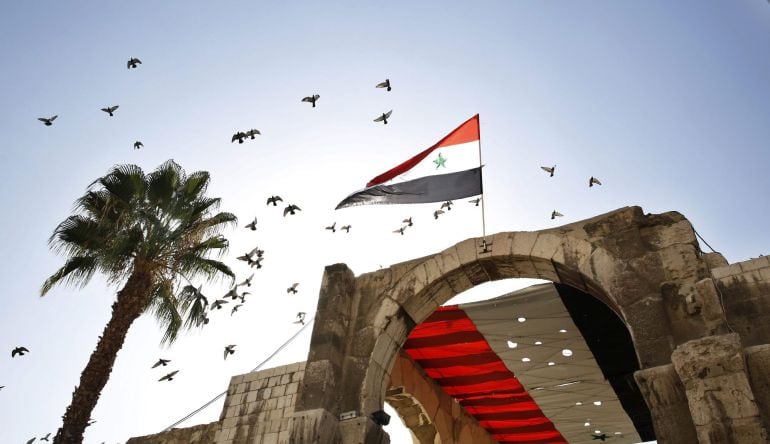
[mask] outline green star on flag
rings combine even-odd
[[[443,157],[441,153],[439,151],[438,157],[433,161],[436,165],[436,169],[440,168],[438,167],[442,167],[446,168],[446,167],[445,163],[447,159]]]

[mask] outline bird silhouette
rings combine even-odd
[[[251,286],[251,282],[254,276],[254,273],[252,273],[249,277],[242,282],[237,285],[238,286],[245,286],[249,287]]]
[[[440,208],[440,209],[447,208],[448,211],[451,211],[451,207],[453,204],[453,202],[451,201],[447,201],[443,203],[442,204]]]
[[[22,347],[17,347],[13,349],[11,354],[12,358],[16,356],[18,354],[19,356],[23,356],[30,351],[25,347],[21,346]]]
[[[439,215],[444,214],[444,211],[440,210],[435,210],[433,214],[434,215],[434,219],[438,219]]]
[[[481,200],[481,198],[478,198],[470,200],[467,202],[475,204],[475,206],[479,206],[479,204]]]
[[[392,114],[392,110],[389,111],[385,113],[383,113],[378,117],[374,119],[374,122],[383,122],[384,124],[388,124],[387,119],[390,118],[391,114]]]
[[[551,215],[551,218],[552,220],[556,218],[557,217],[561,217],[564,215],[559,212],[555,210],[554,210]]]
[[[391,91],[391,87],[390,80],[388,79],[384,79],[386,80],[382,82],[377,84],[376,87],[377,88],[386,88],[387,91]]]
[[[224,353],[224,359],[226,360],[227,356],[235,353],[235,349],[236,345],[232,344],[230,345],[225,346]]]
[[[251,129],[245,132],[246,137],[247,136],[251,138],[249,139],[255,139],[255,135],[261,135],[261,133],[259,130],[255,129]]]
[[[119,105],[112,105],[114,106],[105,107],[100,109],[108,114],[109,116],[113,116],[115,114],[113,114],[119,107]]]
[[[267,199],[267,205],[271,204],[272,202],[273,206],[277,206],[277,202],[281,201],[282,202],[283,201],[281,197],[279,196],[272,196]]]
[[[30,444],[34,442],[36,439],[36,437],[34,437],[32,438],[26,442],[26,444]]]
[[[556,165],[554,165],[551,167],[541,166],[541,170],[542,169],[548,173],[550,173],[550,177],[553,177],[555,172]]]
[[[237,293],[237,286],[228,291],[223,297],[223,299],[228,297],[232,299],[233,300],[235,300],[239,298],[239,296]]]
[[[54,120],[58,117],[58,115],[54,115],[54,116],[47,118],[38,118],[39,121],[43,122],[45,126],[50,126],[52,125]]]
[[[235,314],[235,312],[244,304],[238,304],[233,307],[231,311],[231,316]]]
[[[255,217],[252,222],[251,222],[243,227],[251,229],[251,231],[256,231],[257,227],[256,228],[257,222],[257,218]]]
[[[407,227],[408,226],[403,226],[398,229],[393,231],[393,233],[398,233],[402,235],[403,235],[405,230]]]
[[[133,58],[133,57],[129,59],[127,63],[127,67],[128,69],[137,68],[137,65],[143,63],[137,58]]]
[[[49,438],[51,434],[50,432],[48,433],[43,437],[39,439],[42,441],[49,441]]]
[[[246,295],[250,295],[252,293],[247,292],[243,292],[239,297],[241,301],[242,304],[245,304],[245,297]]]
[[[207,325],[210,321],[210,320],[206,315],[204,312],[202,315],[202,320],[204,325]]]
[[[593,187],[594,184],[598,185],[602,185],[602,183],[596,178],[592,176],[591,176],[589,180],[589,187]]]
[[[299,324],[304,325],[306,314],[305,312],[298,312],[296,316],[297,320],[292,323],[296,324]]]
[[[150,368],[155,368],[159,366],[167,366],[167,365],[170,361],[171,360],[161,358]]]
[[[259,258],[263,257],[264,253],[264,250],[259,249],[259,247],[256,247],[250,251],[249,254],[250,255],[252,256],[257,255],[255,256]]]
[[[405,219],[401,222],[406,224],[410,227],[413,226],[412,217],[410,217]]]
[[[262,257],[257,257],[257,259],[253,260],[250,265],[251,265],[252,268],[262,269],[262,265],[261,262],[265,259]]]
[[[298,293],[297,288],[297,286],[300,284],[298,283],[294,283],[289,287],[286,289],[287,293],[291,293],[296,294]]]
[[[135,150],[138,149],[142,148],[144,146],[142,142],[140,141],[135,141],[135,144],[134,142],[133,146]]]
[[[0,390],[3,390],[1,389],[5,388],[4,384],[3,386],[0,386]]]
[[[172,381],[175,376],[179,371],[180,370],[175,370],[165,375],[158,380],[158,382],[161,382],[165,380],[170,381]]]
[[[305,97],[300,101],[305,102],[307,102],[312,103],[312,107],[316,107],[316,103],[317,101],[320,97],[320,95],[316,94],[313,95]]]
[[[335,222],[331,225],[324,228],[327,230],[329,230],[333,232],[333,233],[336,232],[336,222]]]
[[[241,144],[245,141],[243,139],[247,137],[246,133],[242,132],[237,132],[232,136],[231,141],[231,143],[236,141],[237,139],[239,144]]]
[[[600,434],[591,434],[592,438],[592,440],[598,440],[605,441],[611,437],[606,434],[607,433],[602,433]]]
[[[295,215],[295,211],[301,211],[301,209],[297,206],[293,204],[291,204],[285,208],[283,214],[284,218],[287,214],[294,215]]]
[[[217,309],[217,310],[221,309],[223,305],[228,303],[228,301],[222,299],[218,299],[214,301],[214,302],[211,306],[211,310]]]
[[[345,226],[341,226],[340,229],[346,231],[346,233],[349,233],[351,228],[351,225],[343,225]]]

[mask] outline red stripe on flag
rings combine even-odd
[[[479,115],[477,114],[462,124],[434,145],[430,147],[404,162],[370,180],[366,185],[367,188],[386,182],[404,173],[414,167],[429,155],[433,151],[438,148],[443,147],[476,141],[480,139],[479,123]]]

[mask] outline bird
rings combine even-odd
[[[255,255],[259,258],[261,258],[263,256],[264,252],[265,251],[258,248],[260,247],[256,247],[250,251],[249,254],[251,255]]]
[[[251,222],[243,227],[251,229],[251,231],[256,231],[257,227],[256,226],[257,222],[257,218],[255,217],[252,222]]]
[[[551,215],[551,218],[552,220],[556,218],[557,217],[561,217],[564,215],[559,212],[555,210],[554,210]]]
[[[59,115],[54,115],[54,116],[47,118],[45,118],[41,117],[37,119],[42,122],[43,122],[45,126],[52,126],[53,122],[58,116]]]
[[[165,380],[170,381],[172,381],[175,376],[179,371],[180,370],[175,370],[165,375],[158,380],[158,382],[161,382]]]
[[[262,268],[262,264],[260,263],[265,259],[262,257],[258,257],[257,259],[252,261],[250,265],[251,265],[252,268],[255,267],[258,269],[260,269]]]
[[[255,135],[261,135],[261,133],[259,130],[255,129],[251,129],[247,131],[246,130],[245,135],[250,137],[252,140],[255,139]]]
[[[291,204],[285,208],[283,213],[284,217],[288,214],[295,215],[295,211],[301,211],[301,209],[297,206],[293,204]]]
[[[550,173],[550,177],[553,177],[555,172],[556,165],[551,166],[553,167],[540,166],[542,167],[540,168],[548,173]]]
[[[478,198],[470,200],[467,202],[475,204],[475,206],[479,206],[479,204],[481,200],[481,198]]]
[[[306,314],[305,312],[298,312],[296,318],[298,319],[294,322],[292,323],[296,324],[299,324],[304,325]]]
[[[403,235],[405,230],[407,227],[408,226],[403,226],[398,229],[393,231],[393,233],[398,233],[402,235]]]
[[[236,141],[237,139],[238,141],[238,143],[241,144],[243,143],[243,139],[247,137],[246,133],[242,132],[239,131],[234,134],[233,135],[231,139],[231,143]]]
[[[168,364],[171,360],[165,359],[160,358],[151,368],[155,368],[159,366],[167,366]]]
[[[595,184],[598,185],[602,185],[602,183],[596,178],[592,176],[591,176],[589,180],[589,187],[591,187]]]
[[[329,230],[333,232],[333,233],[336,232],[336,222],[335,222],[331,225],[324,228],[327,230]]]
[[[32,438],[26,442],[26,444],[30,444],[34,442],[36,439],[36,437],[34,437]]]
[[[602,433],[600,434],[591,434],[592,438],[592,440],[598,440],[605,441],[611,437],[606,434],[607,433]]]
[[[438,219],[438,218],[440,214],[444,214],[444,211],[440,210],[435,210],[433,214],[434,215],[434,219]]]
[[[41,441],[49,441],[49,438],[51,434],[49,431],[49,433],[44,436],[45,437],[40,438]]]
[[[212,311],[215,309],[221,309],[223,305],[228,303],[228,301],[222,299],[218,299],[211,305],[211,309]]]
[[[384,124],[388,124],[387,119],[390,118],[391,114],[392,114],[392,110],[389,111],[385,113],[383,113],[378,117],[374,119],[374,122],[383,122]]]
[[[234,313],[244,304],[238,304],[233,307],[231,311],[231,316],[235,314]]]
[[[281,197],[279,196],[272,196],[267,199],[267,205],[271,204],[272,202],[273,206],[277,206],[277,202],[281,201],[282,202],[283,201]]]
[[[408,224],[406,225],[410,227],[413,226],[412,217],[410,217],[408,218],[403,220],[402,223]]]
[[[196,295],[196,302],[201,303],[203,309],[205,309],[208,305],[208,301],[206,297],[202,294],[202,287],[199,286],[195,293]]]
[[[451,207],[453,204],[453,202],[451,201],[447,201],[443,203],[442,204],[440,208],[440,209],[447,208],[448,211],[451,211]]]
[[[133,145],[134,149],[139,149],[144,146],[142,142],[140,141],[135,141],[135,143]]]
[[[237,286],[245,286],[249,287],[251,286],[251,282],[254,276],[254,273],[252,273],[249,277],[239,284]]]
[[[298,283],[294,283],[289,287],[286,289],[287,293],[291,293],[296,294],[298,293],[297,288],[297,286],[300,284]]]
[[[239,297],[241,301],[242,304],[245,304],[245,297],[246,295],[250,295],[252,293],[247,292],[243,292]]]
[[[237,293],[237,286],[228,291],[223,297],[223,299],[228,297],[232,299],[233,300],[235,300],[239,298],[239,296]]]
[[[133,57],[129,59],[127,63],[127,67],[128,69],[137,68],[137,64],[141,64],[142,62],[137,58],[133,58]]]
[[[114,106],[105,107],[100,109],[108,114],[109,116],[113,116],[115,114],[113,114],[119,107],[119,105],[112,105]]]
[[[5,388],[4,384],[3,386],[0,386],[0,390],[3,390],[1,389]]]
[[[30,351],[25,347],[21,346],[22,347],[17,347],[13,349],[11,354],[12,358],[16,356],[18,354],[19,356],[23,356]]]
[[[305,97],[300,101],[305,102],[307,102],[312,103],[312,107],[316,107],[316,102],[320,97],[320,95],[316,94],[313,95]]]
[[[210,319],[205,314],[202,314],[202,320],[204,325],[208,324],[210,321]]]
[[[376,87],[377,88],[386,88],[387,91],[391,91],[390,79],[384,79],[386,80],[382,82],[377,84]]]
[[[224,358],[226,361],[227,356],[230,354],[234,354],[236,345],[232,344],[230,345],[225,346],[224,354]]]
[[[351,225],[345,225],[340,228],[340,229],[346,231],[346,233],[349,233],[351,228]]]

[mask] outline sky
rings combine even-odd
[[[251,272],[234,258],[257,245],[267,253],[245,306],[232,317],[223,309],[205,329],[186,333],[172,347],[160,347],[161,333],[151,316],[141,317],[131,329],[86,434],[86,443],[115,442],[160,431],[226,388],[231,375],[248,372],[299,329],[292,322],[298,311],[314,312],[324,265],[344,262],[357,274],[436,252],[482,232],[479,209],[461,201],[441,220],[431,219],[437,204],[359,207],[334,211],[335,204],[373,177],[430,146],[469,117],[480,113],[487,232],[539,230],[584,219],[625,206],[638,205],[651,214],[679,210],[708,242],[732,263],[768,253],[770,134],[770,5],[764,0],[599,1],[249,2],[164,1],[96,2],[8,1],[0,7],[0,176],[2,303],[0,314],[0,349],[9,353],[0,362],[0,410],[0,442],[19,443],[57,429],[71,393],[105,323],[117,289],[96,278],[85,288],[60,287],[39,298],[40,284],[64,262],[47,247],[48,237],[90,183],[117,164],[135,163],[148,172],[172,158],[188,171],[210,171],[209,195],[222,198],[221,210],[237,214],[241,225],[225,232],[232,247],[224,259],[242,280]],[[310,340],[309,329],[266,366],[305,360]],[[469,298],[498,296],[527,282],[513,280],[478,287]],[[181,372],[172,383],[157,383],[163,371],[149,368],[161,356]],[[303,210],[288,218],[264,202],[273,193]],[[256,128],[263,134],[243,144],[229,142],[233,132]],[[183,425],[193,425],[218,419],[220,402]],[[403,236],[392,233],[408,215],[416,222]],[[349,234],[323,230],[333,222],[353,225]],[[22,344],[31,350],[27,357],[10,359],[10,350]],[[226,284],[204,286],[204,295],[225,294]],[[238,344],[236,354],[224,361],[221,352],[225,344]],[[299,99],[312,93],[321,95],[316,109]],[[388,125],[373,123],[375,116],[393,109]],[[373,87],[387,77],[392,81],[391,93]],[[557,175],[551,179],[539,167],[557,164]],[[125,68],[131,56],[143,60],[138,69]],[[36,118],[59,115],[49,128]],[[588,177],[599,177],[603,185],[588,189]],[[120,104],[113,118],[99,109]],[[256,215],[257,232],[242,228]],[[284,291],[293,282],[300,282],[296,296]],[[565,216],[551,221],[553,209]]]

